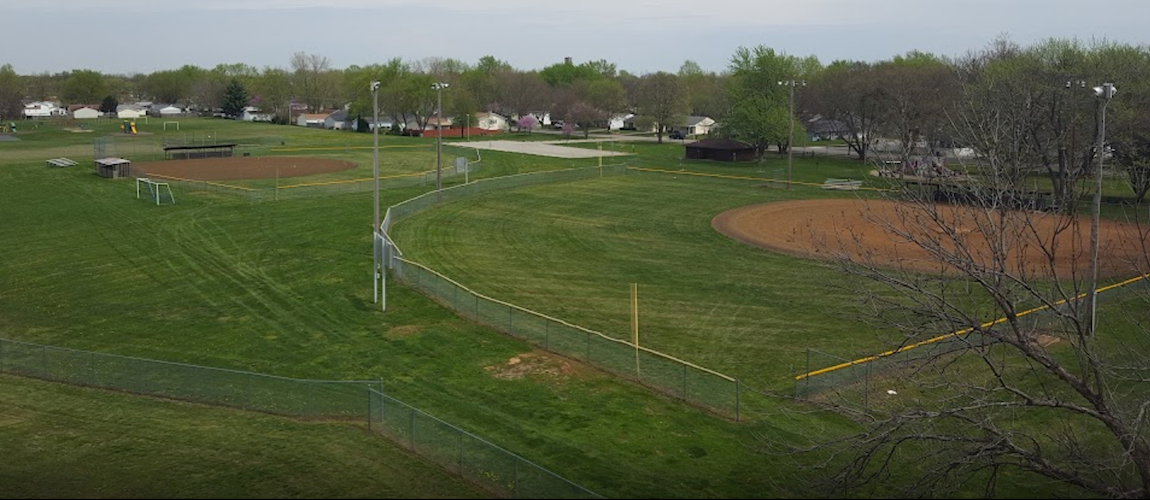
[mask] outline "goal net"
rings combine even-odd
[[[168,183],[154,181],[148,178],[142,177],[136,179],[136,191],[137,199],[146,198],[151,201],[154,201],[156,205],[169,204],[175,204],[174,197]]]

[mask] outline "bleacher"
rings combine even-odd
[[[858,190],[861,186],[863,182],[862,180],[841,179],[827,179],[823,185],[823,189],[848,190]]]
[[[47,160],[47,166],[54,167],[65,167],[74,166],[79,163],[75,161],[67,158],[60,157],[62,158],[55,158]]]

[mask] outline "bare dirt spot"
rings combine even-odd
[[[159,161],[134,163],[131,168],[135,174],[142,177],[150,175],[173,178],[209,181],[263,179],[307,176],[311,175],[343,171],[355,168],[356,164],[349,161],[310,157],[273,157],[241,157]]]
[[[848,257],[857,262],[868,261],[877,266],[938,273],[952,273],[956,271],[898,233],[896,229],[926,240],[951,240],[944,229],[915,219],[912,205],[888,200],[826,199],[768,203],[737,208],[720,214],[712,219],[712,226],[726,236],[759,247],[798,256],[829,260]],[[1028,213],[1026,220],[1032,225],[1018,231],[1017,247],[1009,250],[1008,265],[1013,273],[1024,270],[1028,273],[1050,275],[1051,269],[1038,241],[1049,241],[1061,223],[1071,225],[1062,229],[1059,247],[1053,259],[1053,269],[1057,276],[1069,277],[1073,271],[1082,277],[1088,268],[1089,252],[1090,220],[1086,217],[1070,220],[1051,214]],[[1145,248],[1150,248],[1150,232],[1134,224],[1103,220],[1099,226],[1098,275],[1105,278],[1128,277],[1139,274],[1139,267],[1146,262]],[[950,222],[949,229],[975,259],[988,258],[991,246],[981,230],[986,223],[970,217],[971,210],[939,204],[936,209]]]
[[[565,379],[576,373],[577,369],[570,361],[542,352],[526,352],[508,359],[505,364],[484,367],[493,377],[503,380],[518,380],[526,377],[545,378],[555,380]]]
[[[395,339],[396,338],[401,338],[413,336],[419,333],[423,330],[423,327],[418,325],[403,325],[389,328],[384,337]]]

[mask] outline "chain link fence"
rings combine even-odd
[[[497,495],[514,498],[603,498],[527,460],[382,393],[381,381],[332,381],[299,379],[108,354],[0,339],[0,373],[137,394],[295,417],[364,421],[370,429]]]
[[[426,266],[405,257],[389,236],[388,241],[393,250],[386,253],[386,263],[397,278],[464,317],[527,341],[545,350],[583,361],[620,376],[709,410],[738,420],[740,416],[740,382],[736,379],[653,350],[635,346],[629,342],[521,307],[479,294]],[[385,235],[396,222],[437,205],[470,198],[488,192],[542,184],[577,181],[608,176],[629,175],[629,169],[624,165],[604,166],[533,173],[486,179],[422,195],[389,207],[381,225]]]

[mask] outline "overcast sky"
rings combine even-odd
[[[148,73],[189,64],[209,68],[221,63],[244,63],[259,67],[287,67],[290,56],[299,51],[328,57],[334,68],[383,62],[394,57],[413,61],[429,57],[450,57],[472,63],[489,54],[520,69],[540,69],[569,57],[576,63],[603,58],[634,74],[677,70],[685,60],[695,61],[706,70],[723,71],[737,48],[763,45],[793,56],[815,56],[825,64],[837,60],[880,61],[915,50],[951,57],[982,49],[1002,34],[1025,47],[1049,38],[1076,39],[1087,44],[1100,40],[1139,46],[1150,45],[1150,0],[884,0],[183,0],[0,0],[0,64],[11,63],[18,74],[90,69],[113,74]]]

